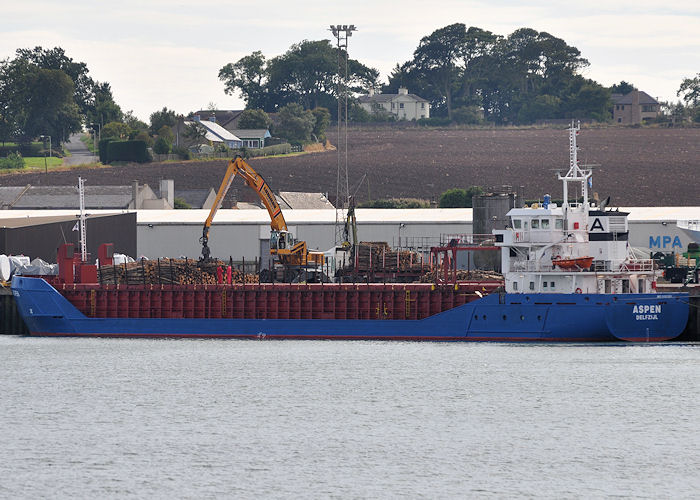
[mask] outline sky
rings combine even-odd
[[[504,1],[447,0],[425,1],[356,0],[343,2],[309,0],[248,2],[233,0],[201,0],[188,2],[177,0],[125,0],[114,2],[76,0],[11,2],[3,0],[0,28],[0,59],[12,58],[17,48],[61,46],[73,60],[87,63],[92,79],[111,84],[115,100],[121,107],[147,122],[151,113],[165,107],[184,114],[213,105],[218,109],[243,109],[246,103],[237,95],[226,95],[217,74],[224,65],[259,50],[268,58],[276,57],[301,40],[331,39],[330,24],[353,24],[358,28],[349,41],[349,56],[380,71],[383,84],[394,66],[410,59],[421,38],[444,26],[459,22],[505,36],[522,27],[545,31],[578,48],[590,64],[582,74],[606,86],[625,80],[659,100],[678,101],[677,91],[683,79],[700,74],[700,2],[696,0],[588,0],[565,2],[556,0]]]

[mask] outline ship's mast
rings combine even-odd
[[[572,120],[569,130],[570,154],[569,171],[563,177],[560,173],[557,178],[563,182],[563,207],[565,219],[571,206],[568,199],[568,185],[571,181],[580,183],[583,202],[581,206],[586,215],[589,207],[588,202],[588,182],[592,175],[591,169],[584,169],[580,168],[577,156],[578,149],[576,141],[576,138],[580,129],[580,121],[575,124]],[[577,206],[576,202],[573,206]]]

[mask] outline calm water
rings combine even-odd
[[[626,496],[654,498],[698,498],[700,484],[700,345],[616,346],[280,341],[208,341],[0,338],[0,454],[0,498],[96,498],[119,497],[160,498],[372,498],[403,497],[452,498],[533,496],[551,498]]]

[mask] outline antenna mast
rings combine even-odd
[[[348,39],[357,28],[353,25],[331,25],[330,29],[337,42],[338,63],[337,70],[337,91],[338,97],[337,120],[337,173],[336,196],[335,246],[343,241],[345,224],[350,201],[348,173],[348,133],[347,126],[348,104]]]
[[[570,157],[569,169],[565,175],[558,174],[558,179],[563,181],[563,208],[565,216],[570,207],[568,196],[568,182],[579,182],[581,186],[581,193],[583,197],[583,206],[587,211],[588,203],[588,182],[592,175],[592,170],[588,168],[581,168],[577,157],[578,149],[576,140],[580,127],[580,122],[577,122],[575,126],[573,120],[569,130],[570,151],[569,149]],[[578,202],[574,202],[575,207]]]

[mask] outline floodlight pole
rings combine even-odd
[[[337,160],[336,209],[335,240],[336,247],[343,240],[345,224],[350,199],[348,172],[348,135],[347,126],[348,104],[348,39],[357,28],[353,25],[331,25],[329,29],[337,40],[338,65],[337,70],[338,86],[337,90],[338,96],[337,121]],[[340,72],[344,65],[344,73]],[[344,163],[340,161],[344,157]]]

